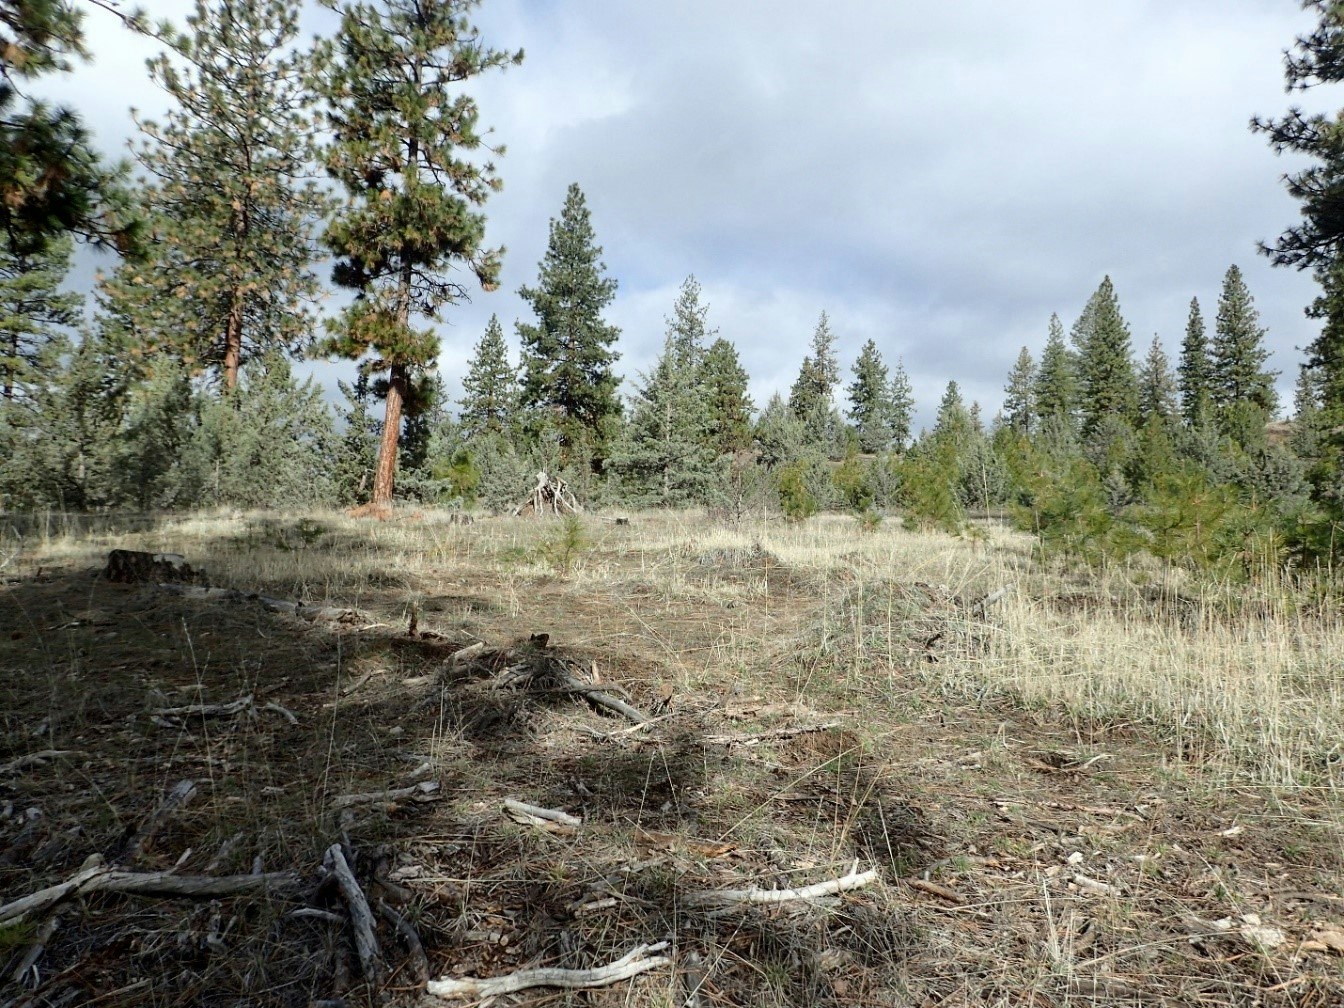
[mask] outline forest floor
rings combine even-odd
[[[668,942],[655,967],[601,989],[532,988],[493,998],[498,1005],[1284,1006],[1335,1008],[1344,1003],[1344,832],[1339,791],[1343,633],[1332,599],[1199,586],[1166,571],[1086,573],[1041,565],[1027,540],[1000,528],[963,540],[826,515],[803,524],[722,525],[695,515],[633,515],[631,522],[488,519],[457,526],[444,514],[411,512],[384,523],[335,515],[165,517],[128,532],[98,521],[75,533],[52,525],[0,543],[0,1005],[34,1006],[431,1004],[422,979],[494,978],[530,968],[597,969],[648,943]],[[110,548],[180,552],[219,586],[357,610],[342,621],[271,612],[256,599],[202,600],[98,576]],[[75,876],[82,868],[187,878],[277,873],[275,885],[212,898],[89,889],[22,917],[3,906]],[[351,896],[332,881],[336,844],[373,910],[377,955],[360,961]],[[641,727],[538,673],[542,667],[569,671],[652,718]],[[854,889],[818,897],[760,902],[760,890],[793,890],[856,873]],[[577,817],[578,827],[506,812],[506,798]],[[176,807],[164,800],[184,780],[195,792]]]

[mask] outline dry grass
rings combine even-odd
[[[1283,584],[1202,587],[1159,570],[1068,572],[1037,565],[1025,540],[997,527],[962,541],[829,515],[802,524],[717,525],[696,514],[636,516],[630,527],[585,519],[582,547],[565,551],[557,523],[497,519],[460,527],[431,512],[379,523],[335,514],[148,517],[133,524],[56,518],[1,537],[0,763],[45,748],[73,754],[0,778],[0,902],[66,876],[92,851],[111,852],[165,789],[184,776],[201,781],[203,796],[161,835],[145,866],[201,872],[230,837],[240,838],[215,871],[294,867],[316,882],[321,849],[345,835],[369,891],[401,905],[424,936],[433,974],[499,974],[529,963],[590,967],[645,941],[672,938],[679,966],[597,994],[536,994],[530,1003],[683,1005],[687,975],[704,976],[701,1005],[1336,1005],[1344,996],[1338,961],[1300,947],[1321,926],[1344,920],[1338,742],[1344,721],[1336,669],[1344,638],[1339,611]],[[342,981],[343,931],[290,917],[287,901],[155,902],[106,896],[72,909],[43,961],[43,998],[105,1004],[303,1004],[344,987],[351,1004],[369,996],[356,975]],[[449,673],[449,655],[475,640],[502,645],[544,630],[562,654],[666,718],[636,734],[563,695],[492,692],[477,674]],[[91,576],[110,547],[182,552],[221,585],[362,609],[369,619],[355,626],[311,625],[248,605],[202,604],[108,584]],[[882,871],[880,885],[827,903],[706,917],[682,903],[697,888],[803,884],[843,873],[855,858]],[[155,708],[250,694],[295,713],[155,725]],[[332,797],[434,779],[440,801],[370,807],[343,821]],[[504,796],[576,812],[586,823],[578,835],[551,835],[500,818]],[[743,747],[712,739],[825,721],[839,727]],[[0,932],[0,968],[21,954],[31,935]],[[1247,939],[1252,915],[1283,935],[1263,947]],[[972,603],[1004,585],[1014,591],[982,613]],[[393,975],[394,996],[414,999],[404,974]],[[1191,940],[1191,932],[1223,919],[1224,931]]]

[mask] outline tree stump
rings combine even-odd
[[[208,580],[204,571],[192,568],[181,554],[153,553],[132,550],[114,549],[108,555],[107,564],[102,573],[110,581],[118,583],[139,583],[144,582],[207,585]]]

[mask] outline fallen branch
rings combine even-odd
[[[190,779],[181,780],[168,792],[155,810],[143,823],[133,836],[125,843],[115,861],[117,863],[132,863],[143,855],[164,823],[180,808],[188,804],[196,792],[196,783]]]
[[[683,903],[688,906],[718,906],[742,904],[771,904],[814,899],[867,886],[878,878],[878,871],[872,870],[860,873],[856,862],[850,872],[842,877],[794,889],[771,889],[751,888],[739,890],[709,890],[690,893],[683,897]]]
[[[422,988],[429,982],[429,968],[428,959],[417,931],[411,923],[381,898],[378,903],[380,913],[390,922],[406,944],[411,956],[411,971],[417,986]]]
[[[430,797],[439,790],[440,784],[432,781],[423,781],[407,787],[378,792],[344,795],[333,798],[331,802],[332,809],[342,809],[364,804],[395,801],[408,798],[420,802],[434,800]]]
[[[1012,585],[1007,585],[993,591],[969,606],[968,611],[971,614],[983,613],[988,607],[996,603],[1012,593],[1014,589]]]
[[[606,692],[584,683],[577,679],[571,671],[558,661],[551,665],[550,671],[562,691],[581,695],[591,703],[612,711],[638,724],[643,724],[649,721],[649,717],[630,705]]]
[[[349,911],[357,952],[365,979],[375,983],[382,975],[381,955],[376,936],[374,920],[367,900],[345,858],[340,843],[335,843],[330,847],[324,860],[328,863]]]
[[[232,715],[254,708],[254,701],[252,693],[227,703],[215,704],[196,704],[177,707],[160,709],[154,712],[158,717],[183,717],[196,716],[203,717]]]
[[[80,754],[75,750],[45,750],[22,756],[0,766],[0,774],[6,774],[13,773],[31,766],[41,766],[48,760],[66,756]]]
[[[537,987],[557,987],[567,989],[588,989],[605,987],[659,967],[671,964],[671,958],[652,954],[667,948],[668,942],[640,945],[619,959],[605,966],[591,969],[570,969],[550,968],[524,969],[501,977],[480,979],[472,978],[451,979],[447,978],[427,983],[427,994],[441,998],[468,998],[485,999]]]
[[[964,896],[949,888],[925,879],[913,878],[905,880],[907,885],[914,889],[936,896],[955,905],[964,905],[968,902]]]
[[[511,799],[503,799],[503,808],[508,812],[573,828],[577,828],[583,824],[581,819],[559,810],[554,810],[532,805]]]
[[[16,984],[22,984],[32,972],[36,986],[37,974],[36,965],[55,932],[61,926],[61,918],[56,915],[47,920],[37,933],[32,944],[11,977],[12,981]]]
[[[286,890],[298,887],[302,880],[297,872],[287,871],[256,875],[214,876],[184,876],[163,872],[141,873],[113,870],[104,865],[100,856],[94,854],[71,879],[0,906],[0,925],[15,924],[58,905],[75,896],[95,892],[115,892],[130,895],[197,898],[238,895],[259,890]]]
[[[794,737],[799,735],[830,730],[840,726],[840,722],[828,722],[823,724],[777,729],[753,734],[706,736],[704,740],[709,743],[726,746],[739,745],[748,747],[757,745],[763,742]]]

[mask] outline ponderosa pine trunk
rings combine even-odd
[[[404,402],[408,384],[408,370],[405,365],[392,365],[390,369],[384,420],[375,474],[372,501],[374,505],[391,505],[398,457],[399,437]]]
[[[229,313],[226,322],[224,348],[223,373],[225,388],[231,391],[236,388],[238,382],[241,354],[243,314],[243,300],[240,292],[236,289],[231,293]]]

